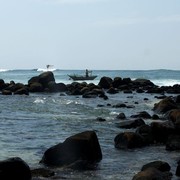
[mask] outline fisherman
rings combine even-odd
[[[89,76],[88,72],[89,73],[87,69],[86,70],[86,76],[87,78]]]

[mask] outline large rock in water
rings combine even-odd
[[[0,161],[0,179],[3,180],[11,180],[15,179],[20,180],[31,180],[31,172],[29,166],[20,158],[16,157],[14,158],[10,158],[6,160],[2,161]]]
[[[49,89],[49,84],[50,82],[54,82],[55,84],[55,80],[54,75],[51,71],[46,71],[48,72],[44,72],[39,75],[40,76],[35,76],[30,79],[29,78],[28,85],[30,90],[33,89],[32,91],[35,92],[35,88],[33,88],[31,87],[35,85],[33,84],[36,84],[36,87],[38,82],[41,86],[42,84],[42,86],[45,91],[46,88]],[[38,88],[37,91],[37,92],[41,92],[42,90],[42,88]]]
[[[171,173],[167,171],[168,172],[163,172],[155,168],[148,168],[148,169],[141,171],[134,176],[132,180],[170,180],[172,179],[172,175]]]
[[[142,167],[140,172],[139,172],[134,176],[132,180],[171,180],[172,178],[172,173],[170,171],[171,167],[170,166],[167,162],[161,161],[152,161],[154,162],[149,162],[151,163],[146,164]]]
[[[170,97],[166,97],[168,98],[165,98],[159,102],[155,104],[154,103],[154,107],[153,110],[158,113],[162,113],[162,114],[167,112],[173,109],[178,109],[178,107],[174,100]]]
[[[101,150],[96,133],[93,131],[86,131],[72,136],[68,138],[62,143],[60,143],[50,148],[45,152],[43,157],[40,163],[46,164],[48,166],[67,166],[73,164],[75,168],[85,168],[92,167],[92,165],[94,165],[102,159],[102,154]]]
[[[120,133],[114,138],[115,148],[120,149],[128,149],[137,148],[145,146],[145,142],[142,136],[136,133],[132,132],[122,132],[124,133]]]
[[[112,84],[113,80],[109,77],[105,77],[105,76],[101,78],[99,84],[98,84],[101,88],[108,89],[112,86]]]

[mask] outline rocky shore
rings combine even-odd
[[[132,115],[131,120],[127,120],[124,113],[118,114],[117,119],[123,120],[116,125],[120,128],[128,129],[129,130],[118,134],[114,138],[114,148],[122,150],[131,149],[154,145],[163,145],[167,151],[180,151],[180,85],[168,86],[164,86],[160,87],[154,84],[149,79],[140,79],[132,80],[129,78],[125,78],[117,77],[113,79],[109,77],[102,77],[97,85],[91,83],[81,82],[83,83],[75,82],[70,84],[56,83],[55,78],[53,73],[49,71],[29,79],[28,84],[15,83],[14,81],[7,83],[2,79],[0,79],[0,87],[1,95],[31,95],[31,93],[60,93],[60,95],[74,95],[82,96],[82,98],[101,98],[106,101],[108,99],[108,95],[122,92],[126,94],[139,93],[147,93],[153,95],[160,101],[154,105],[153,111],[154,115],[152,116],[145,111]],[[84,171],[91,169],[96,169],[103,156],[99,142],[95,131],[85,131],[66,138],[65,141],[55,145],[46,150],[40,162],[43,168],[35,169],[31,169],[28,164],[18,157],[11,158],[0,162],[0,179],[6,180],[13,179],[23,180],[54,179],[64,179],[64,177],[60,177],[56,173],[56,168],[69,168]],[[155,179],[160,180],[170,180],[174,176],[180,176],[180,162],[177,162],[177,165],[175,174],[171,173],[171,168],[169,164],[165,161],[152,161],[140,168],[140,172],[135,175],[131,180],[151,180]],[[114,105],[117,108],[125,107],[130,108],[134,107],[121,103]],[[152,119],[153,121],[149,124],[146,123],[145,119]],[[98,121],[105,121],[105,119],[97,118]]]

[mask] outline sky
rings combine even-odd
[[[80,69],[103,70],[138,70],[161,69],[169,69],[180,70],[180,0],[15,0],[0,0],[0,69],[25,69],[44,68],[47,64],[51,64],[58,69]]]

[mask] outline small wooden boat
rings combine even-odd
[[[92,76],[87,76],[89,77],[78,75],[67,75],[73,80],[94,80],[97,76],[96,75]]]
[[[93,80],[98,76],[96,75],[92,75],[92,71],[90,71],[86,70],[86,74],[84,75],[75,75],[77,74],[72,75],[68,75],[70,78],[71,79],[75,81],[79,81],[80,79],[80,81],[85,80]]]

